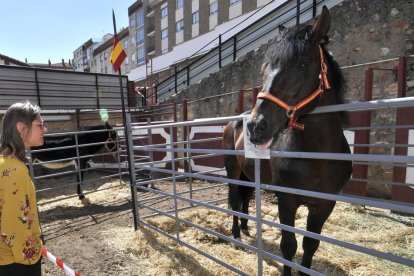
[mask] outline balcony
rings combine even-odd
[[[151,10],[147,12],[146,17],[150,18],[154,17],[155,12],[153,11],[155,10]]]

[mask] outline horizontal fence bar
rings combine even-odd
[[[394,155],[365,154],[357,154],[335,153],[304,152],[278,151],[270,151],[270,156],[275,157],[313,159],[337,160],[352,161],[380,162],[385,163],[414,163],[414,156]],[[243,150],[231,150],[209,149],[188,149],[176,148],[172,149],[158,148],[154,148],[146,146],[134,146],[134,150],[144,149],[150,151],[165,151],[176,152],[199,153],[211,153],[227,155],[244,155],[245,151]]]

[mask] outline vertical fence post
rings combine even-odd
[[[237,113],[239,114],[243,113],[244,109],[244,92],[243,90],[239,90],[238,97],[238,108]]]
[[[149,150],[150,171],[151,181],[150,187],[154,187],[154,185],[153,180],[155,179],[154,170],[153,172],[154,162],[154,152],[151,150]],[[153,144],[152,135],[152,130],[153,129],[149,128],[147,130],[148,140],[148,144],[146,145],[151,145]],[[151,117],[147,117],[147,125],[150,126],[151,124]]]
[[[177,240],[180,244],[179,226],[178,217],[178,211],[177,190],[176,175],[175,156],[174,143],[174,139],[173,135],[170,135],[170,146],[172,151],[171,158],[171,170],[173,181],[173,188],[174,202],[175,222],[175,227]],[[173,126],[170,126],[170,134],[174,132]]]
[[[178,91],[178,87],[177,72],[177,67],[175,64],[174,69],[174,81],[175,93],[179,92]]]
[[[312,9],[312,17],[314,18],[316,17],[317,7],[317,0],[313,0]]]
[[[101,108],[100,107],[100,103],[99,90],[98,80],[98,76],[99,75],[95,74],[95,83],[96,95],[96,99],[97,109]]]
[[[237,38],[235,34],[233,37],[233,61],[235,61],[237,57]]]
[[[36,70],[34,71],[35,75],[35,78],[36,90],[38,103],[39,107],[42,107],[40,93],[40,89],[38,77],[38,70]]]
[[[185,67],[188,69],[186,71],[187,75],[187,88],[190,84],[190,66]]]
[[[407,57],[403,56],[401,56],[399,57],[398,76],[398,97],[406,97],[407,84],[406,79],[407,81]]]
[[[173,111],[174,123],[177,122],[177,106],[176,102],[174,102],[173,107]],[[172,133],[169,134],[173,137],[174,142],[175,141],[178,141],[177,137],[178,135],[177,131],[179,130],[176,128],[174,128]],[[176,152],[173,153],[175,158],[177,158],[178,153]],[[178,169],[178,162],[176,165]]]
[[[256,236],[257,242],[257,261],[258,261],[257,265],[258,269],[257,268],[258,275],[263,275],[263,249],[262,234],[262,230],[261,201],[261,183],[260,166],[261,160],[257,158],[255,158],[255,188],[256,214],[256,218],[257,224],[256,222],[257,230]]]
[[[398,66],[398,92],[397,94],[398,98],[406,97],[407,85],[407,57],[403,56],[400,56]],[[414,192],[412,188],[401,185],[392,185],[392,189],[391,194],[392,200],[403,202],[414,203]],[[405,183],[407,180],[407,168],[404,166],[394,166],[393,171],[393,181],[398,182]],[[397,127],[395,135],[395,144],[409,144],[409,129],[398,129]],[[407,117],[410,118],[411,116],[406,114],[412,114],[413,107],[410,110],[405,109],[397,109],[396,114],[396,125],[408,124]],[[397,147],[393,150],[395,155],[402,155],[406,156],[408,153],[408,147]]]
[[[126,135],[126,139],[127,153],[129,157],[128,162],[130,177],[131,198],[133,202],[133,209],[134,225],[134,229],[137,230],[140,221],[139,216],[139,206],[137,196],[136,180],[135,167],[135,160],[133,146],[132,132],[131,115],[130,113],[126,113],[125,117],[126,125],[123,127],[126,127],[126,131],[124,132]]]
[[[183,100],[182,105],[183,106],[182,113],[182,121],[185,122],[188,120],[188,116],[187,112],[188,102],[187,100]],[[183,140],[187,141],[187,143],[184,143],[184,148],[187,149],[188,149],[188,142],[187,138],[188,132],[188,128],[189,127],[185,126],[183,128]],[[184,160],[184,171],[186,172],[190,171],[188,169],[189,163],[188,165],[188,161],[186,157]],[[185,155],[188,155],[188,153],[185,153]]]
[[[155,100],[155,102],[152,102],[151,100],[151,104],[154,105],[158,102],[158,97],[157,90],[158,86],[153,86],[154,88],[152,92],[153,92],[153,96],[150,98],[154,98]]]
[[[80,110],[78,107],[76,110],[76,126],[78,130],[80,127]]]
[[[186,143],[184,143],[185,149],[191,149],[191,144],[190,131],[191,127],[189,126],[184,126],[184,133],[183,138],[185,139]],[[186,157],[184,160],[184,168],[185,172],[192,174],[191,161],[191,152],[187,152],[185,153]],[[183,121],[188,121],[188,101],[184,99],[183,104]],[[193,199],[193,194],[192,177],[187,177],[187,181],[189,185],[190,193],[190,199]],[[191,206],[194,206],[193,202],[192,204],[191,202]]]
[[[300,23],[300,0],[297,0],[296,9],[296,14],[297,12],[296,17],[296,25],[297,27]]]
[[[222,68],[222,64],[221,60],[222,58],[221,52],[222,48],[222,37],[220,33],[218,38],[219,42],[218,50],[219,56],[219,68]]]
[[[76,131],[75,136],[76,154],[76,161],[75,159],[77,166],[76,165],[77,169],[78,180],[77,185],[79,185],[80,189],[79,192],[82,190],[83,182],[81,169],[80,162],[79,142],[78,138],[78,134]]]

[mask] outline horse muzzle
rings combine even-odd
[[[248,131],[250,135],[250,139],[251,143],[253,143],[257,149],[262,150],[266,150],[264,149],[270,148],[274,141],[273,137],[270,133],[267,122],[263,119],[259,120],[255,119],[254,119],[247,123],[247,125]]]

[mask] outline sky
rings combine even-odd
[[[106,33],[113,33],[112,8],[116,17],[116,25],[118,32],[123,27],[128,27],[128,8],[136,1],[132,0],[43,0],[13,0],[9,1],[5,0],[0,3],[0,54],[25,62],[25,57],[29,63],[48,63],[49,58],[52,63],[60,63],[63,58],[66,62],[73,57],[73,52],[80,46],[91,38],[99,42]]]

